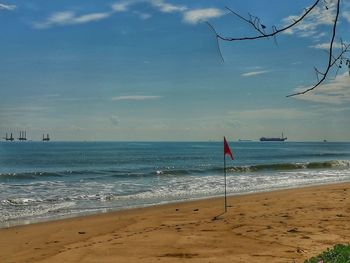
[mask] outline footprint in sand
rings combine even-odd
[[[299,232],[297,228],[295,228],[287,230],[287,232],[292,233],[298,233]]]

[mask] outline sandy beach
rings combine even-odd
[[[151,207],[41,223],[4,229],[0,229],[0,262],[183,262],[300,262],[338,243],[348,243],[350,239],[350,228],[348,224],[350,216],[350,184],[346,183],[270,192],[229,197],[229,206],[227,214],[214,218],[223,212],[223,200],[219,198]]]

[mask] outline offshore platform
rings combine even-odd
[[[26,131],[20,131],[20,135],[18,139],[20,141],[26,141],[27,140],[26,135]]]
[[[26,131],[20,131],[19,133],[19,137],[16,139],[19,141],[26,141],[28,140],[27,137]],[[9,137],[7,132],[5,137],[2,138],[6,141],[11,141],[11,142],[16,140],[13,135],[13,132],[12,134],[11,132]],[[50,137],[49,134],[46,134],[46,137],[45,134],[43,134],[42,139],[42,141],[46,141],[44,142],[50,141]]]
[[[5,139],[7,141],[14,141],[14,138],[12,133],[11,133],[9,138],[7,133],[6,132],[6,137],[2,138]]]
[[[46,137],[45,137],[43,133],[42,141],[50,141],[50,138],[48,133]]]

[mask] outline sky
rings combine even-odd
[[[311,0],[284,0],[211,1],[131,0],[127,1],[57,0],[52,1],[40,0],[0,0],[0,136],[13,132],[16,138],[21,130],[26,130],[28,139],[40,140],[43,133],[49,133],[54,141],[198,141],[219,140],[225,135],[229,140],[248,139],[256,140],[263,136],[280,136],[282,132],[292,141],[350,141],[350,77],[346,67],[332,73],[325,83],[314,91],[301,96],[287,98],[286,95],[308,88],[317,81],[314,69],[324,70],[327,60],[327,53],[335,7],[334,0],[327,0],[327,10],[323,1],[302,23],[273,39],[232,42],[217,41],[213,31],[206,22],[210,22],[220,35],[231,37],[253,36],[257,33],[246,23],[229,12],[226,6],[246,17],[249,13],[259,17],[268,31],[274,26],[281,28],[303,13],[305,8],[313,4]],[[350,41],[350,3],[342,0],[336,43]]]

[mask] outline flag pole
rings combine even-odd
[[[225,194],[224,198],[225,210],[225,214],[227,211],[227,193],[226,178],[226,154],[224,151],[224,182],[225,192],[224,190]]]
[[[234,158],[227,142],[225,136],[224,137],[224,169],[224,177],[225,197],[224,195],[225,201],[224,199],[225,205],[225,214],[227,211],[227,206],[228,208],[227,201],[227,184],[226,167],[226,154],[230,155],[231,159],[234,160]]]

